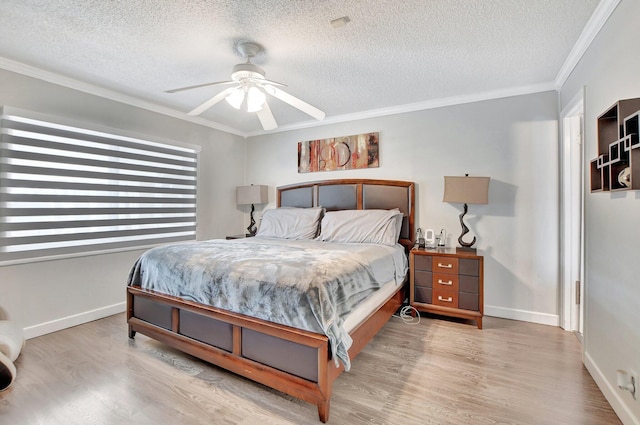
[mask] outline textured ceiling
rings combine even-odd
[[[0,0],[0,57],[114,91],[184,113],[221,91],[221,87],[209,87],[173,94],[163,93],[167,89],[229,79],[233,64],[244,62],[233,47],[245,39],[261,44],[266,49],[253,61],[267,72],[266,78],[288,84],[285,90],[327,112],[327,121],[354,114],[435,100],[553,83],[597,5],[599,0],[295,0],[289,1],[211,0]],[[261,127],[256,115],[237,111],[222,101],[201,116],[205,119],[236,130],[243,135],[260,133]],[[274,98],[267,99],[280,128],[292,128],[313,119]],[[347,15],[351,21],[344,27],[334,28],[329,21]]]

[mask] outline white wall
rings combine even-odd
[[[640,371],[640,263],[639,259],[640,247],[640,192],[596,193],[591,194],[588,189],[585,195],[585,307],[584,352],[585,364],[609,401],[625,424],[640,424],[640,393],[634,401],[630,393],[618,389],[616,383],[616,369]],[[609,19],[561,90],[562,105],[566,105],[578,91],[585,87],[585,175],[588,183],[589,161],[597,156],[596,118],[618,100],[640,97],[640,51],[637,44],[640,39],[640,2],[636,0],[623,0]]]
[[[271,207],[275,202],[275,187],[296,182],[349,177],[409,180],[416,182],[417,227],[436,229],[445,228],[449,234],[448,246],[455,246],[461,230],[458,218],[462,206],[442,203],[443,175],[479,175],[491,177],[489,205],[471,205],[465,221],[478,240],[478,248],[485,251],[485,314],[558,325],[558,195],[557,92],[540,93],[311,128],[249,138],[247,142],[246,182],[270,185]],[[297,174],[297,142],[373,131],[380,132],[380,167],[375,169]]]
[[[7,105],[82,122],[201,146],[198,195],[198,239],[221,237],[230,232],[241,233],[244,215],[235,205],[235,186],[243,184],[244,140],[236,136],[67,88],[0,69],[0,105]],[[19,265],[0,266],[0,318],[10,318],[26,328],[26,335],[30,337],[119,312],[124,310],[126,280],[131,266],[141,251],[133,251]]]

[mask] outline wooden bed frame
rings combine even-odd
[[[329,340],[327,336],[278,324],[193,302],[130,285],[127,289],[127,319],[130,339],[138,332],[213,364],[287,394],[317,405],[319,418],[323,423],[328,420],[332,384],[345,368],[341,364],[337,368],[330,354]],[[354,209],[382,209],[399,208],[405,215],[399,242],[409,249],[413,245],[414,225],[414,183],[394,180],[342,179],[295,184],[277,188],[277,206],[303,207],[322,206],[329,210]],[[352,360],[385,324],[405,299],[405,284],[402,284],[386,302],[351,332],[353,343],[348,352]]]

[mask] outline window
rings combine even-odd
[[[90,130],[46,121],[34,114],[4,106],[0,120],[0,262],[16,262],[38,258],[146,246],[169,242],[195,239],[196,225],[197,153],[195,149],[99,131]]]

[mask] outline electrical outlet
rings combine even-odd
[[[637,401],[638,381],[636,372],[618,369],[616,373],[616,380],[618,388],[622,390],[630,392],[633,398]]]

